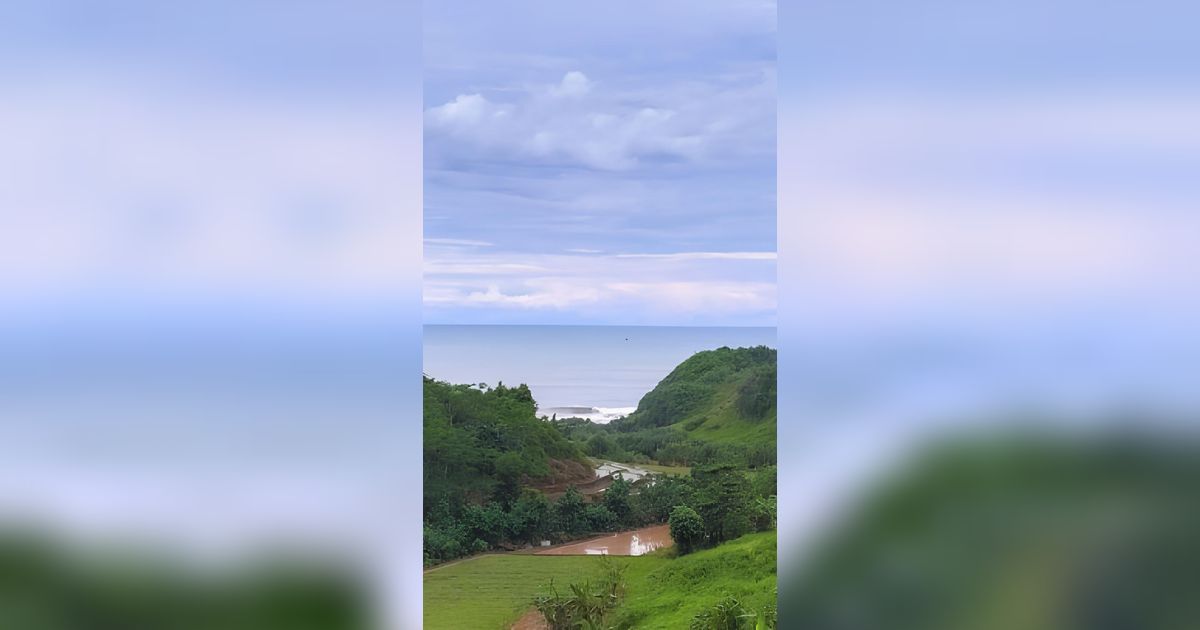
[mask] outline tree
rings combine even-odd
[[[669,526],[670,534],[681,554],[687,554],[703,545],[705,534],[705,525],[701,516],[692,508],[685,506],[677,506],[672,511],[669,518]]]
[[[590,438],[586,444],[586,449],[589,455],[596,457],[603,457],[612,455],[616,447],[612,439],[602,433],[597,433]]]
[[[585,513],[590,531],[611,531],[616,529],[618,524],[617,516],[607,507],[601,504],[586,506]]]
[[[689,505],[693,504],[692,481],[689,477],[658,477],[652,484],[643,486],[639,492],[631,497],[632,510],[643,518],[653,522],[663,522],[668,519],[673,508],[679,505]]]
[[[574,535],[588,532],[588,524],[586,516],[586,507],[582,495],[575,486],[570,486],[567,491],[555,504],[555,514],[557,526],[559,530],[569,535]]]
[[[735,466],[728,464],[693,469],[693,476],[700,483],[695,506],[706,527],[709,543],[716,544],[739,537],[751,530],[751,492],[750,483],[744,473]]]
[[[619,474],[604,493],[604,504],[615,516],[618,522],[624,525],[630,525],[631,506],[630,502],[631,484]]]
[[[509,523],[511,540],[518,541],[533,542],[545,537],[551,527],[551,506],[543,493],[530,489],[525,489],[514,503],[510,513]]]

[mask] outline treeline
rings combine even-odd
[[[715,466],[696,470],[688,477],[655,476],[652,483],[641,484],[635,489],[630,482],[617,477],[596,502],[591,503],[573,486],[554,502],[536,490],[526,489],[512,502],[491,501],[481,504],[453,504],[445,499],[426,515],[424,526],[424,559],[428,566],[467,555],[496,549],[515,548],[545,540],[560,542],[599,533],[624,530],[666,522],[678,507],[694,510],[702,522],[700,536],[685,543],[689,550],[735,538],[747,532],[774,529],[775,523],[776,468],[772,467],[749,471],[730,466]]]
[[[424,558],[426,566],[473,554],[491,550],[535,545],[544,539],[556,542],[582,537],[589,534],[639,526],[645,522],[640,516],[646,513],[646,493],[633,494],[629,483],[617,478],[604,494],[601,502],[591,503],[573,486],[554,502],[538,490],[526,489],[512,502],[493,501],[481,504],[453,504],[445,499],[426,515],[424,526]]]
[[[553,420],[560,433],[591,457],[638,464],[653,463],[688,466],[727,463],[753,468],[777,464],[776,442],[730,443],[715,443],[691,438],[685,433],[672,427],[662,427],[625,432],[618,428],[578,418]]]
[[[773,530],[776,526],[777,507],[776,500],[776,468],[771,468],[749,473],[732,465],[724,464],[693,469],[689,486],[669,512],[668,519],[671,534],[681,555],[734,539],[751,532]]]
[[[523,482],[550,477],[551,459],[585,461],[579,448],[563,437],[553,425],[536,417],[536,405],[528,386],[506,387],[502,383],[493,388],[450,384],[425,377],[424,382],[424,434],[423,438],[424,502],[426,514],[443,502],[455,504],[493,500],[509,503],[518,497]]]

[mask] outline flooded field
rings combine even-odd
[[[645,554],[660,548],[671,546],[673,542],[670,535],[668,525],[663,524],[619,533],[536,552],[537,555],[603,555],[636,556]]]

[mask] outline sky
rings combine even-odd
[[[454,0],[425,6],[424,299],[426,323],[463,323],[721,325],[773,325],[775,315],[775,3],[745,0],[570,3],[527,1],[498,4]]]

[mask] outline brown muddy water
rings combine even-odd
[[[536,555],[601,555],[634,556],[642,555],[673,544],[668,525],[663,524],[619,533],[580,542],[560,546],[536,552]]]

